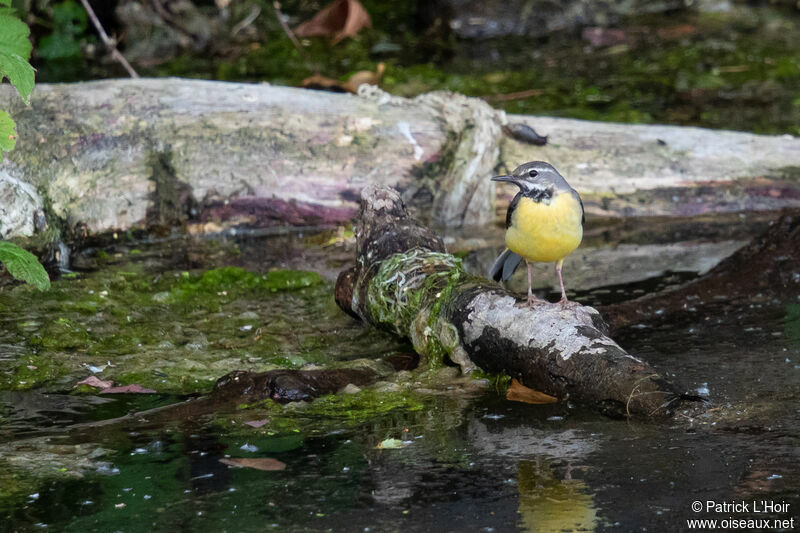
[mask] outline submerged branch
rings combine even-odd
[[[708,312],[711,308],[719,306],[741,306],[763,301],[796,302],[800,292],[800,275],[797,267],[800,263],[800,210],[786,210],[781,217],[769,226],[762,234],[721,262],[706,274],[696,280],[672,290],[604,307],[601,312],[615,331],[634,324],[669,321],[691,320]]]

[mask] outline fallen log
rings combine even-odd
[[[588,213],[602,216],[677,215],[777,209],[800,205],[797,170],[800,166],[800,138],[670,126],[617,124],[535,116],[507,116],[480,100],[442,91],[409,99],[396,97],[364,84],[358,96],[256,84],[163,79],[103,80],[72,84],[38,84],[28,107],[10,85],[0,85],[0,108],[13,115],[19,135],[16,146],[0,163],[0,238],[31,236],[49,227],[67,240],[90,234],[146,229],[168,232],[176,226],[198,233],[215,233],[232,226],[345,225],[358,211],[358,192],[369,183],[398,188],[409,208],[438,223],[451,227],[505,220],[505,208],[516,190],[498,189],[488,179],[499,162],[512,167],[529,160],[552,160],[582,196]],[[549,138],[546,146],[535,146],[503,135],[502,126],[530,127]]]
[[[486,279],[468,275],[454,256],[447,254],[441,239],[409,217],[398,192],[392,189],[369,186],[362,191],[360,211],[355,232],[357,240],[357,265],[342,272],[337,281],[335,296],[338,305],[346,312],[380,328],[410,339],[426,365],[438,365],[447,357],[468,373],[478,367],[488,372],[509,374],[527,386],[562,399],[566,398],[595,407],[610,415],[669,416],[686,402],[699,400],[686,395],[647,363],[627,353],[606,335],[607,328],[596,309],[578,305],[563,307],[557,304],[542,304],[531,310],[498,285]]]
[[[47,428],[38,433],[43,436],[69,433],[74,439],[84,435],[95,439],[97,429],[123,425],[136,428],[159,427],[168,422],[184,420],[194,420],[201,416],[217,412],[238,404],[256,402],[269,399],[281,403],[309,401],[324,395],[338,392],[350,384],[362,387],[370,385],[396,371],[414,369],[419,361],[414,354],[396,354],[380,361],[366,361],[357,367],[351,368],[307,370],[279,369],[257,373],[245,371],[233,371],[219,378],[210,394],[208,395],[142,411],[134,411],[119,417],[58,427]]]

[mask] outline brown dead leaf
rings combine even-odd
[[[158,392],[152,389],[145,388],[139,385],[135,384],[130,384],[132,385],[119,386],[107,388],[99,392],[99,394],[118,394],[129,393],[150,394]]]
[[[512,377],[512,382],[507,391],[506,398],[507,400],[534,404],[546,404],[559,402],[557,398],[536,390],[531,389],[523,385],[516,379]]]
[[[358,0],[334,0],[315,15],[311,20],[304,22],[294,29],[294,33],[299,37],[311,37],[315,36],[332,37],[332,45],[336,44],[346,37],[354,37],[362,28],[371,27],[371,19],[367,11]]]
[[[359,86],[363,84],[378,85],[380,79],[385,69],[385,64],[381,62],[377,66],[376,71],[359,71],[350,76],[347,81],[343,82],[330,78],[320,74],[315,74],[305,79],[301,82],[301,86],[305,88],[320,90],[326,90],[336,92],[348,92],[356,94]]]
[[[270,458],[220,458],[220,462],[229,466],[243,468],[251,468],[264,471],[280,471],[285,470],[286,464],[278,460]]]
[[[113,387],[113,380],[106,380],[108,381],[101,380],[95,376],[90,376],[76,383],[74,387],[78,387],[80,385],[87,385],[91,387],[95,387],[103,389],[108,389]]]
[[[657,29],[657,35],[662,39],[667,40],[671,40],[693,35],[699,32],[698,28],[689,24],[680,24],[678,25],[670,26]]]
[[[346,92],[343,86],[343,82],[330,78],[320,74],[315,74],[302,80],[301,85],[304,88],[320,90],[327,90],[335,92]]]
[[[347,81],[343,83],[343,88],[349,92],[357,94],[359,86],[363,84],[378,85],[383,73],[385,69],[385,64],[382,62],[378,63],[378,64],[375,72],[367,70],[357,72],[350,76]]]

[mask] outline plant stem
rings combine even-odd
[[[119,62],[132,78],[138,78],[140,77],[123,55],[118,51],[115,44],[106,32],[89,3],[88,0],[80,0],[83,6],[109,52],[112,58]]]

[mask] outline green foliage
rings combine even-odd
[[[25,103],[29,104],[34,84],[34,69],[28,62],[31,53],[32,45],[28,38],[30,31],[27,25],[14,15],[14,11],[10,8],[11,0],[0,0],[0,18],[0,82],[6,78],[15,86]],[[0,162],[3,152],[13,149],[16,141],[15,123],[6,112],[0,111]]]
[[[29,98],[34,86],[34,70],[28,62],[32,47],[28,38],[29,32],[28,26],[19,19],[5,11],[0,14],[0,74],[3,78],[7,78],[16,88],[25,102],[29,104]]]
[[[52,34],[42,39],[38,48],[38,54],[43,58],[49,60],[71,58],[79,58],[81,54],[80,40],[88,28],[87,16],[85,10],[72,0],[68,0],[53,6],[53,17],[54,29]]]
[[[48,274],[34,255],[29,252],[10,242],[4,241],[0,241],[0,261],[14,278],[27,282],[42,291],[50,289],[50,282]]]
[[[9,151],[13,149],[16,143],[16,125],[7,112],[0,110],[0,159],[1,159],[3,151]]]

